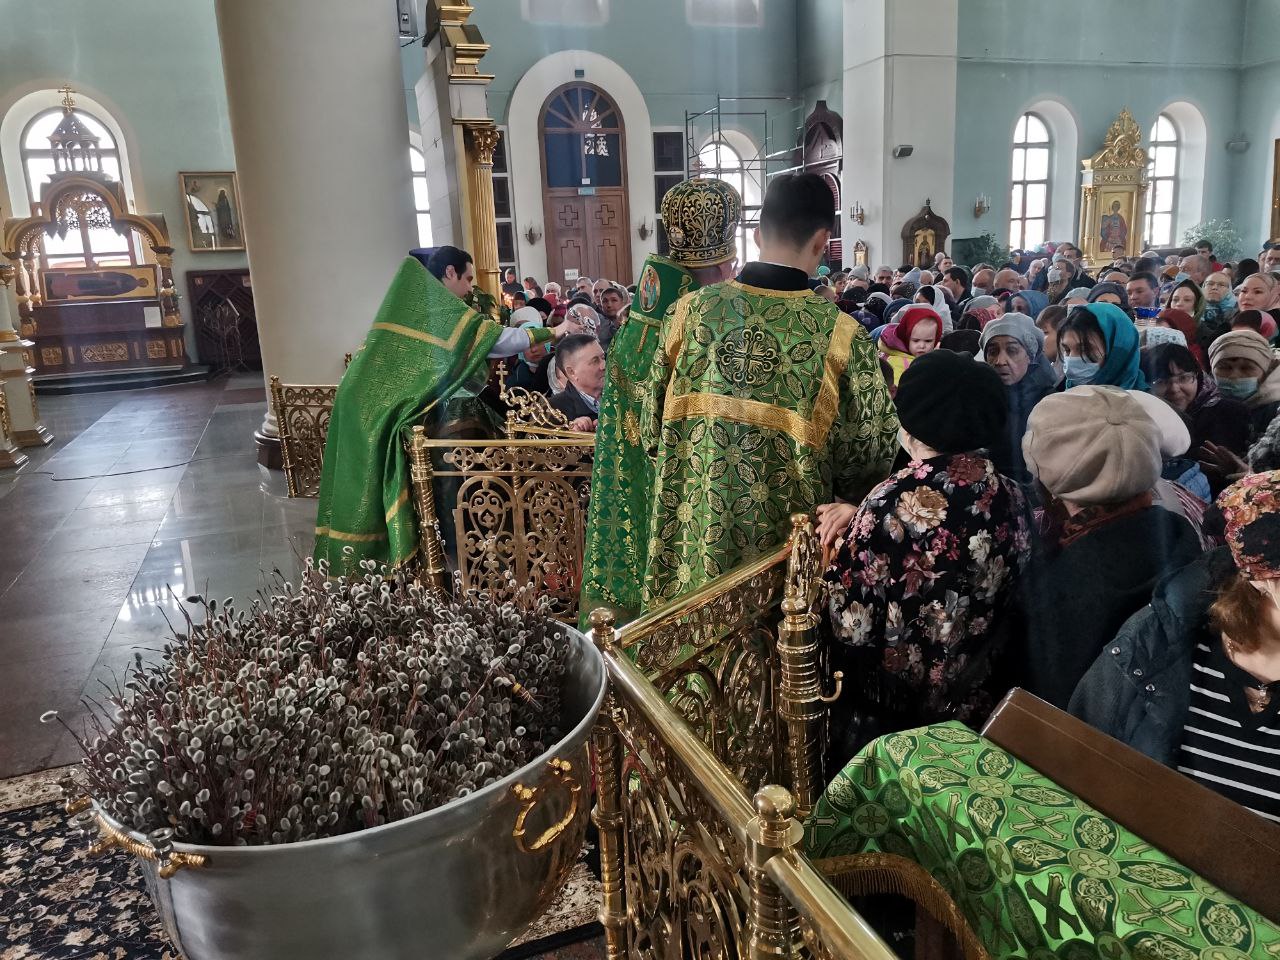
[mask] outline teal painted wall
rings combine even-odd
[[[957,116],[954,235],[964,237],[991,230],[1002,238],[1008,231],[1009,144],[1017,117],[1028,104],[1045,97],[1064,101],[1078,121],[1078,160],[1098,150],[1106,131],[1121,106],[1128,106],[1145,132],[1163,107],[1181,99],[1198,107],[1208,126],[1203,218],[1227,216],[1257,190],[1255,183],[1233,185],[1236,163],[1223,146],[1237,125],[1241,49],[1244,43],[1246,0],[1224,0],[1210,8],[1192,0],[1127,0],[1123,3],[1090,2],[1060,6],[1049,12],[1035,4],[1014,5],[997,0],[960,0],[956,112]],[[972,216],[972,201],[981,191],[992,197],[992,210],[979,221]],[[1280,32],[1271,33],[1270,47],[1280,38]],[[1078,174],[1075,216],[1078,212]]]
[[[1241,80],[1238,114],[1234,130],[1251,142],[1247,152],[1232,157],[1232,180],[1238,186],[1233,197],[1232,218],[1243,237],[1247,255],[1253,256],[1270,233],[1270,209],[1274,144],[1280,133],[1280,48],[1280,5],[1272,0],[1249,0],[1241,61]]]
[[[178,171],[225,170],[235,166],[213,4],[207,0],[129,0],[127,4],[90,3],[79,0],[0,0],[0,103],[9,104],[16,89],[28,94],[34,85],[56,87],[67,81],[111,107],[119,124],[131,135],[130,156],[135,189],[143,200],[142,213],[163,213],[175,243],[174,277],[184,317],[188,317],[186,270],[245,267],[244,253],[190,253],[186,241],[183,200],[178,187]],[[188,324],[188,350],[192,349],[192,333]]]
[[[630,74],[644,94],[654,127],[683,127],[686,111],[702,111],[714,106],[716,95],[747,97],[794,97],[797,90],[796,6],[810,0],[766,0],[762,27],[689,26],[683,0],[611,0],[608,23],[601,25],[528,23],[522,19],[520,0],[483,0],[471,18],[495,51],[482,65],[496,76],[489,89],[490,113],[501,122],[506,122],[507,101],[519,80],[529,67],[548,54],[569,49],[585,49],[612,59]]]
[[[804,115],[808,115],[819,100],[825,100],[831,110],[842,114],[843,98],[843,0],[799,0],[796,25],[799,94],[804,102]]]

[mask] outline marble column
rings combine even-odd
[[[215,0],[265,377],[278,376],[284,383],[336,384],[344,370],[344,355],[359,347],[393,276],[409,249],[417,245],[409,159],[408,126],[394,3],[311,0],[302,7],[292,0]],[[258,436],[262,448],[279,432],[270,414]]]
[[[901,228],[919,213],[928,198],[935,213],[954,223],[955,114],[958,14],[953,0],[844,0],[844,98],[846,120],[856,116],[858,134],[846,137],[844,144],[842,233],[845,261],[851,265],[855,240],[868,242],[870,266],[904,264]],[[865,225],[854,223],[848,210],[857,199],[865,211]],[[895,146],[912,145],[911,157],[894,158]]]
[[[49,444],[54,438],[41,421],[31,376],[34,371],[28,362],[29,352],[35,347],[32,342],[21,337],[15,328],[10,300],[10,288],[15,272],[13,266],[0,263],[0,391],[3,395],[3,409],[0,413],[0,467],[21,467],[28,459],[16,449]]]

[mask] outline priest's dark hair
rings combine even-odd
[[[834,227],[835,203],[831,189],[821,177],[814,173],[781,174],[772,180],[765,195],[760,218],[760,231],[767,236],[774,236],[797,248],[805,246],[818,230],[830,230]]]
[[[456,275],[461,276],[465,271],[466,265],[473,262],[473,257],[466,251],[450,245],[443,245],[432,248],[419,248],[410,251],[411,255],[420,261],[435,278],[442,280],[448,267],[453,266]]]

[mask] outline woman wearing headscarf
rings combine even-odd
[[[1237,288],[1237,303],[1239,311],[1250,310],[1268,311],[1280,305],[1280,282],[1270,273],[1255,273],[1245,279]]]
[[[990,448],[990,457],[1000,473],[1022,484],[1030,481],[1021,449],[1021,442],[1030,413],[1039,401],[1053,391],[1058,381],[1057,373],[1044,355],[1044,336],[1029,316],[1019,313],[1009,313],[987,324],[981,333],[981,354],[986,363],[998,374],[1005,390],[1009,413],[1006,429],[999,441]]]
[[[1185,519],[1155,505],[1153,495],[1162,466],[1159,428],[1130,394],[1113,387],[1087,386],[1048,396],[1033,410],[1022,445],[1028,466],[1041,488],[1049,529],[1021,587],[1021,605],[1027,619],[1025,679],[1028,690],[1059,707],[1065,706],[1081,676],[1127,618],[1149,601],[1157,580],[1200,555],[1200,539]]]
[[[900,311],[893,322],[883,329],[879,339],[880,355],[893,369],[895,382],[900,382],[902,374],[917,358],[937,349],[941,336],[941,319],[932,308],[922,305],[909,305]]]
[[[833,659],[853,681],[832,712],[833,752],[841,764],[878,735],[948,719],[980,725],[1004,691],[1002,654],[1008,600],[1029,551],[1030,535],[1023,495],[980,451],[1001,439],[1006,421],[1004,388],[990,367],[949,351],[937,351],[918,359],[903,375],[896,398],[903,446],[912,458],[910,464],[873,490],[848,524],[848,505],[819,508],[826,542],[840,538],[828,573],[830,626],[837,641]]]
[[[1231,275],[1225,271],[1219,271],[1210,274],[1206,279],[1203,288],[1205,299],[1205,307],[1199,325],[1204,334],[1206,347],[1216,337],[1227,331],[1232,318],[1238,309],[1237,300],[1232,290]]]
[[[1099,282],[1088,292],[1087,303],[1094,303],[1101,302],[1110,303],[1117,306],[1128,315],[1129,306],[1125,287],[1118,283],[1112,282]]]
[[[996,297],[989,295],[981,295],[971,298],[965,305],[960,320],[957,325],[957,329],[965,329],[980,330],[993,319],[1003,314],[1003,310],[1000,306]]]
[[[1160,585],[1150,605],[1134,615],[1105,647],[1077,687],[1069,710],[1092,726],[1273,821],[1280,821],[1280,760],[1274,731],[1280,726],[1280,636],[1275,609],[1280,602],[1280,473],[1251,474],[1227,490],[1218,501],[1226,522],[1227,546],[1206,554]]]
[[[533,345],[508,364],[507,387],[519,387],[546,395],[551,393],[548,379],[550,347],[546,344],[538,343]],[[545,325],[540,313],[533,307],[526,306],[513,311],[511,315],[511,325],[523,329],[541,328]]]
[[[1009,299],[1007,305],[1007,312],[1024,314],[1034,321],[1049,304],[1048,298],[1044,293],[1034,290],[1024,290],[1013,294]]]
[[[1250,442],[1259,438],[1280,409],[1280,373],[1275,372],[1279,364],[1269,342],[1258,333],[1251,330],[1233,330],[1219,337],[1210,345],[1208,353],[1212,374],[1220,392],[1226,396],[1243,402],[1249,410]]]
[[[1176,283],[1172,289],[1168,298],[1167,309],[1180,310],[1191,315],[1196,322],[1198,329],[1205,309],[1205,299],[1203,291],[1192,279],[1186,278]],[[1203,330],[1200,338],[1203,345]]]
[[[1213,499],[1208,480],[1197,461],[1190,455],[1191,441],[1189,429],[1185,421],[1175,410],[1153,395],[1140,391],[1127,391],[1128,395],[1137,401],[1156,425],[1160,435],[1160,448],[1163,461],[1161,474],[1152,491],[1155,504],[1186,520],[1195,532],[1202,549],[1210,549],[1216,545],[1205,528],[1204,519],[1209,504]]]
[[[1228,450],[1238,457],[1244,457],[1248,450],[1250,441],[1248,408],[1241,401],[1225,397],[1219,391],[1212,377],[1206,374],[1189,348],[1173,344],[1164,344],[1144,350],[1141,361],[1142,368],[1154,395],[1180,414],[1187,423],[1191,436],[1191,451],[1198,454],[1203,446],[1214,445]],[[1225,483],[1213,491],[1218,492]]]
[[[927,285],[920,288],[915,297],[915,302],[927,305],[933,308],[942,320],[942,334],[945,335],[953,331],[954,325],[952,319],[951,306],[942,287],[934,285]]]
[[[1207,365],[1207,357],[1205,353],[1205,346],[1198,339],[1202,327],[1198,326],[1194,318],[1186,311],[1170,308],[1160,310],[1152,325],[1168,328],[1179,331],[1183,336],[1184,343],[1191,351],[1202,368]]]
[[[1058,330],[1057,347],[1062,364],[1067,388],[1088,384],[1114,386],[1123,389],[1147,389],[1147,383],[1139,366],[1140,348],[1138,331],[1130,319],[1117,305],[1101,302],[1075,307]]]

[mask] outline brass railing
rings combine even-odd
[[[801,853],[801,819],[821,788],[820,750],[823,709],[813,614],[816,592],[810,571],[812,526],[798,517],[791,543],[785,549],[722,579],[694,596],[616,632],[605,609],[592,614],[593,638],[605,656],[611,686],[593,737],[598,802],[593,817],[600,833],[603,902],[600,915],[610,960],[700,958],[869,958],[891,960],[895,955]],[[710,662],[740,654],[744,628],[772,608],[780,596],[783,615],[776,648],[765,639],[753,656],[776,664],[768,683],[720,684],[734,670]],[[785,726],[785,761],[772,763],[748,742],[750,730],[724,733],[765,713],[779,716],[763,752],[772,753]],[[669,681],[673,673],[710,688],[692,701],[709,707],[694,711]],[[635,657],[654,657],[652,639],[671,666],[659,664],[658,683]],[[780,785],[756,780],[778,770],[799,789],[800,798]],[[761,708],[761,696],[776,696],[778,710]],[[740,698],[753,703],[745,712],[730,705]]]
[[[276,416],[281,443],[282,462],[290,498],[318,496],[327,432],[338,385],[314,385],[282,384],[278,377],[272,376],[269,381],[271,406]]]

